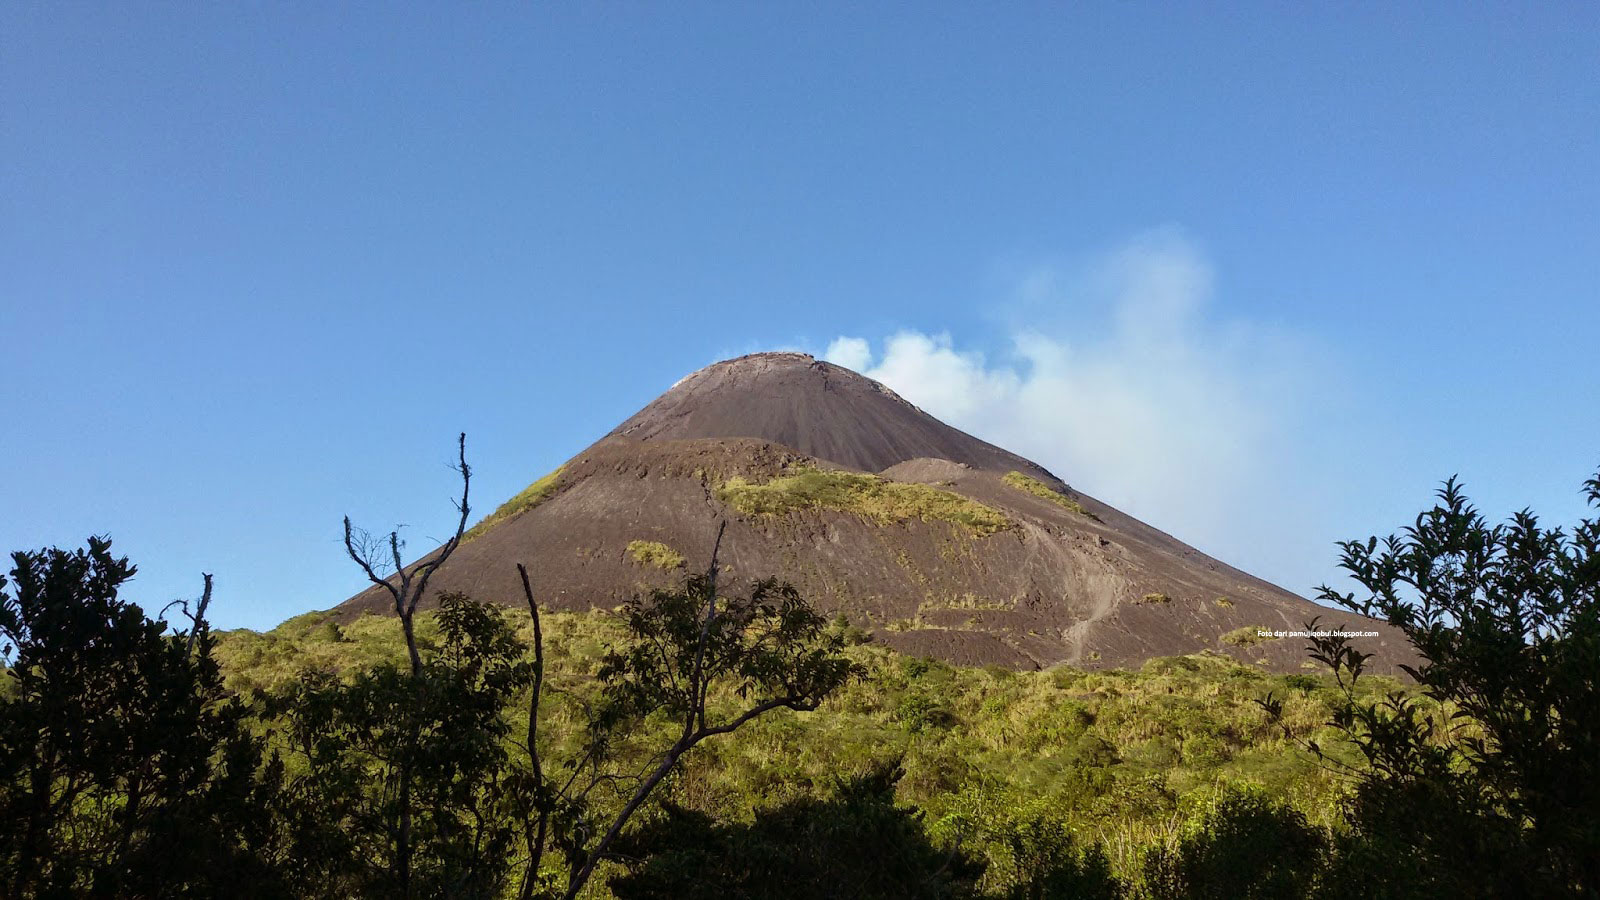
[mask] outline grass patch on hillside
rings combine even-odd
[[[1221,635],[1220,640],[1225,643],[1236,646],[1245,647],[1251,646],[1268,641],[1276,640],[1276,638],[1259,634],[1258,632],[1269,630],[1262,626],[1251,625],[1238,628]]]
[[[919,611],[944,610],[1015,610],[1017,605],[1016,601],[979,596],[971,592],[966,592],[961,594],[951,594],[932,597],[919,604]]]
[[[854,513],[880,525],[911,520],[951,522],[981,537],[1010,528],[1011,521],[997,510],[959,495],[927,485],[891,482],[869,474],[822,470],[806,467],[757,485],[741,477],[731,478],[716,491],[720,499],[744,515],[782,515],[803,509],[829,509]]]
[[[479,536],[495,525],[518,515],[536,506],[552,494],[565,467],[563,466],[537,480],[499,507],[492,513],[470,528],[463,536],[463,541],[471,540]]]
[[[1171,597],[1165,593],[1153,592],[1144,595],[1133,602],[1138,605],[1145,605],[1166,604],[1171,602]]]
[[[653,541],[634,540],[628,544],[627,551],[635,562],[645,565],[651,565],[669,571],[684,567],[686,560],[682,555],[664,543]]]
[[[1053,489],[1043,482],[1025,475],[1018,471],[1011,471],[1002,478],[1005,483],[1017,489],[1049,501],[1069,510],[1099,522],[1099,517],[1071,498]]]

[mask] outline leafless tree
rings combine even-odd
[[[364,530],[354,528],[348,516],[344,517],[344,544],[348,554],[373,583],[385,589],[391,595],[396,615],[401,621],[413,678],[421,677],[423,666],[415,635],[414,617],[433,573],[446,562],[461,543],[470,509],[469,500],[471,470],[465,459],[465,432],[458,436],[458,460],[455,470],[460,474],[463,487],[460,501],[456,504],[459,514],[457,527],[453,536],[427,559],[406,570],[401,554],[401,543],[396,529],[389,532],[386,540],[376,539]],[[396,835],[397,874],[404,896],[410,896],[410,864],[412,852],[412,774],[403,764],[397,775],[400,819]],[[395,573],[383,578],[378,572],[392,563]]]
[[[196,638],[202,630],[208,627],[204,617],[212,597],[213,587],[213,575],[209,573],[202,573],[203,583],[203,594],[196,603],[196,608],[191,612],[188,599],[177,599],[167,604],[157,618],[164,620],[167,612],[174,606],[179,606],[183,614],[191,623],[185,642],[185,654],[192,657]]]
[[[401,621],[413,675],[421,670],[422,664],[414,633],[414,617],[418,604],[425,595],[428,583],[433,573],[445,563],[461,543],[470,509],[468,502],[471,471],[465,459],[465,432],[458,437],[458,462],[454,469],[460,474],[463,487],[460,501],[456,505],[459,512],[458,524],[453,536],[427,559],[406,570],[401,555],[401,544],[397,530],[392,530],[385,539],[376,539],[366,531],[353,528],[350,517],[344,516],[344,543],[348,554],[374,584],[386,590],[391,596],[396,614]],[[378,573],[391,564],[396,573],[386,578]]]

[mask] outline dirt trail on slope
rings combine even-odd
[[[1060,585],[1063,597],[1075,607],[1086,600],[1088,604],[1087,615],[1077,620],[1060,634],[1067,651],[1065,662],[1077,666],[1083,659],[1088,638],[1095,626],[1116,609],[1117,599],[1126,589],[1127,581],[1102,560],[1074,550],[1061,535],[1035,523],[1023,519],[1020,523],[1023,540],[1029,549],[1028,568],[1038,567],[1046,571],[1075,573],[1075,577]]]

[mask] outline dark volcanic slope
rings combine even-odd
[[[1321,607],[1227,565],[1063,484],[1029,461],[942,424],[868,378],[798,353],[743,356],[696,372],[562,468],[542,501],[505,516],[461,547],[433,579],[434,586],[508,604],[522,603],[516,563],[530,564],[542,602],[563,609],[610,607],[643,587],[675,583],[682,571],[663,571],[629,552],[633,541],[660,542],[702,567],[720,521],[728,522],[721,561],[734,580],[770,575],[788,579],[829,613],[841,612],[896,649],[960,662],[1030,668],[1065,662],[1092,667],[1137,665],[1149,657],[1212,650],[1282,671],[1303,666],[1303,639],[1253,640],[1255,629],[1296,630],[1318,615],[1326,626],[1379,632],[1357,643],[1380,672],[1411,658],[1404,639],[1386,625]],[[843,468],[982,504],[1007,523],[994,534],[979,534],[950,521],[909,515],[886,521],[846,509],[799,508],[780,515],[743,515],[719,492],[733,477],[757,484],[808,468]],[[342,616],[385,611],[386,595],[372,588],[340,606]],[[1036,477],[1060,493],[1041,497],[1005,479],[1012,470]]]
[[[1003,473],[1016,470],[1055,482],[1054,477],[1034,463],[938,421],[879,383],[845,368],[799,353],[761,353],[720,362],[692,373],[606,436],[645,441],[738,437],[759,438],[857,471],[878,472],[898,463],[919,458],[947,459],[979,469]]]

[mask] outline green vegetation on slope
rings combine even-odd
[[[759,485],[736,475],[718,488],[717,497],[744,515],[782,515],[802,509],[828,509],[850,512],[881,525],[910,520],[950,522],[977,535],[989,535],[1009,528],[1012,522],[997,510],[959,495],[927,485],[893,482],[868,474],[803,467]]]
[[[669,571],[684,567],[686,560],[682,555],[664,543],[653,541],[634,540],[628,544],[627,551],[635,562],[645,565],[651,565]]]
[[[832,801],[837,777],[867,775],[896,760],[904,773],[894,788],[896,802],[919,808],[931,839],[942,846],[957,839],[987,855],[991,866],[983,886],[997,889],[1014,867],[999,836],[1024,809],[1048,808],[1057,823],[1071,831],[1101,835],[1114,870],[1123,877],[1138,877],[1144,848],[1164,837],[1171,822],[1200,812],[1228,785],[1253,786],[1289,804],[1314,824],[1335,824],[1343,783],[1297,742],[1312,738],[1328,749],[1342,745],[1328,724],[1338,695],[1330,679],[1304,675],[1276,676],[1212,654],[1151,660],[1138,670],[1090,672],[1063,666],[1043,673],[955,667],[934,660],[907,658],[866,642],[848,650],[868,676],[840,689],[815,712],[758,720],[692,759],[665,799],[720,822],[751,824],[782,803]],[[326,613],[298,617],[265,634],[241,631],[221,634],[216,652],[230,687],[243,692],[280,685],[305,667],[352,673],[381,660],[402,660],[405,652],[393,618],[366,615],[333,633]],[[548,698],[552,722],[582,722],[584,704],[598,700],[598,673],[604,653],[624,635],[620,620],[610,612],[543,613],[548,676],[561,690]],[[1271,693],[1284,698],[1281,724],[1272,724],[1255,702]],[[433,613],[422,613],[416,622],[420,639],[430,647],[440,639]],[[1370,678],[1363,688],[1373,698],[1400,686],[1390,679]],[[527,640],[532,623],[523,610],[505,612]],[[581,748],[573,742],[546,751],[554,761]],[[671,734],[665,717],[649,722],[656,739]],[[653,746],[648,736],[617,751],[625,755]],[[713,702],[730,709],[739,701],[731,691]]]
[[[1237,646],[1245,647],[1276,639],[1268,635],[1263,635],[1259,632],[1268,631],[1264,626],[1257,626],[1251,625],[1232,630],[1220,636],[1222,642]]]
[[[1099,522],[1100,518],[1075,500],[1053,489],[1043,482],[1025,475],[1018,471],[1011,471],[1003,477],[1005,483],[1013,487],[1056,504],[1062,507]]]
[[[522,491],[504,503],[492,513],[467,530],[463,536],[464,541],[471,540],[481,535],[496,524],[514,517],[536,506],[547,498],[554,492],[564,467],[564,465],[535,481]]]

